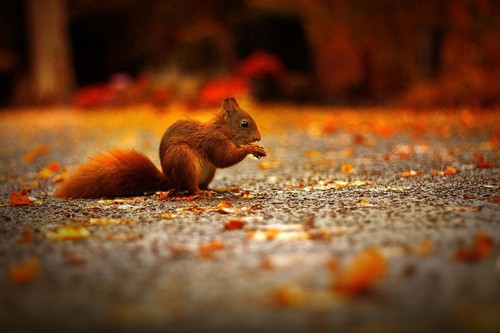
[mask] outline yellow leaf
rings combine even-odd
[[[74,240],[85,239],[90,237],[90,231],[86,228],[82,226],[73,226],[69,225],[67,226],[60,226],[53,231],[46,231],[45,236],[50,239],[58,241],[65,240]]]

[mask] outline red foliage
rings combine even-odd
[[[253,53],[248,57],[240,63],[239,72],[246,77],[260,77],[270,75],[275,77],[279,76],[283,73],[284,69],[283,64],[279,58],[271,54],[262,51],[258,51]]]
[[[201,89],[199,96],[199,102],[203,105],[219,105],[221,100],[228,96],[239,96],[248,94],[249,89],[248,83],[244,78],[232,76],[215,79],[210,81]]]
[[[473,153],[473,156],[477,163],[477,167],[482,168],[490,168],[492,167],[492,163],[484,159],[484,157],[479,154],[475,153]]]

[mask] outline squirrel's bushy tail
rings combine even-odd
[[[77,168],[57,189],[54,195],[57,197],[78,198],[117,197],[134,196],[139,196],[147,192],[162,190],[165,186],[165,178],[163,174],[148,157],[134,150],[127,151],[119,150],[115,150],[93,157]]]

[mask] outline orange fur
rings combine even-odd
[[[158,170],[151,160],[144,155],[136,151],[114,150],[92,158],[84,164],[79,166],[57,190],[54,195],[57,197],[80,198],[115,197],[134,196],[142,195],[148,191],[162,190],[165,186],[165,181],[162,172]]]

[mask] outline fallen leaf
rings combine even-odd
[[[322,156],[322,153],[320,151],[316,150],[309,150],[305,152],[305,156],[312,159],[318,158]]]
[[[360,203],[361,206],[373,206],[373,203],[370,201],[366,199],[360,199],[359,203]]]
[[[457,171],[455,167],[451,166],[450,166],[442,172],[444,173],[442,174],[447,175],[453,175],[457,174]]]
[[[32,244],[34,243],[34,239],[33,234],[30,228],[26,226],[23,229],[22,235],[20,239],[16,242],[18,243],[23,244]]]
[[[220,250],[224,248],[224,244],[222,241],[218,240],[214,240],[212,241],[207,243],[203,243],[199,244],[199,253],[202,258],[207,259],[211,259],[213,256],[213,252]]]
[[[343,164],[341,168],[341,171],[344,173],[351,173],[353,172],[353,168],[352,165],[348,164]]]
[[[60,172],[62,169],[62,167],[56,162],[51,161],[46,167],[42,168],[42,170],[38,173],[38,177],[44,179],[52,177],[54,174]]]
[[[179,211],[186,211],[191,212],[194,214],[199,214],[203,212],[207,212],[215,210],[213,209],[215,208],[208,206],[200,206],[195,205],[191,206],[178,208]]]
[[[47,144],[43,145],[40,145],[36,146],[28,152],[25,154],[23,158],[25,162],[31,163],[35,162],[38,157],[42,155],[46,155],[50,153],[51,149],[51,146]]]
[[[76,265],[82,265],[87,263],[87,260],[83,257],[77,252],[69,252],[65,257],[65,261],[67,264]]]
[[[301,305],[305,303],[307,299],[307,292],[302,288],[298,286],[292,285],[285,285],[287,286],[282,286],[278,288],[273,292],[272,296],[272,300],[275,305],[279,307],[296,307]]]
[[[475,237],[473,246],[469,248],[464,248],[456,250],[454,254],[454,258],[459,261],[472,262],[481,260],[489,256],[493,250],[494,244],[489,234],[484,231],[478,231]]]
[[[283,166],[281,161],[264,161],[259,164],[259,168],[262,170],[277,169]]]
[[[224,228],[226,230],[234,230],[241,229],[245,226],[245,222],[240,219],[231,219],[225,223]]]
[[[176,215],[174,215],[170,213],[166,213],[162,215],[162,218],[165,219],[172,219],[178,216]]]
[[[489,202],[496,204],[496,205],[500,205],[500,196],[494,198]]]
[[[144,236],[140,233],[136,232],[123,232],[121,233],[112,233],[106,234],[100,237],[101,238],[111,240],[129,242],[127,241],[132,241],[141,239]]]
[[[39,259],[33,256],[28,258],[23,262],[19,265],[13,266],[9,269],[9,281],[15,284],[24,284],[29,282],[35,279],[39,275],[40,267]]]
[[[76,240],[85,239],[90,237],[90,231],[86,228],[82,226],[77,226],[68,225],[64,226],[60,226],[53,230],[49,230],[45,232],[45,236],[50,239],[58,241],[67,240]]]
[[[492,163],[486,160],[485,160],[483,156],[477,153],[473,153],[472,155],[473,157],[476,161],[477,167],[482,168],[490,168],[492,167]]]
[[[352,157],[354,153],[354,150],[351,148],[347,148],[343,151],[344,155],[344,156],[348,157]]]
[[[307,240],[311,239],[311,235],[304,231],[282,231],[275,229],[268,229],[270,230],[265,230],[247,231],[247,238],[258,241],[273,240],[283,241],[294,240]]]
[[[234,213],[237,209],[228,201],[221,201],[217,206],[217,208],[218,212],[223,213]]]
[[[401,176],[406,178],[413,177],[421,176],[422,174],[422,172],[420,172],[413,170],[408,170],[410,171],[405,171],[401,172]]]
[[[113,225],[128,224],[132,223],[132,220],[130,219],[117,219],[109,218],[111,219],[101,218],[90,218],[89,220],[89,224],[92,225]]]
[[[35,201],[34,203],[29,197],[29,193],[25,190],[20,191],[22,192],[12,192],[9,197],[9,205],[12,207],[24,206],[28,206],[35,205]]]
[[[433,243],[431,239],[429,238],[427,238],[423,240],[422,241],[415,250],[415,253],[420,256],[426,256],[430,254],[432,252],[433,248]]]
[[[355,256],[349,266],[336,270],[336,272],[333,286],[335,291],[349,295],[359,294],[368,290],[387,273],[387,261],[377,249],[370,249],[362,252]]]
[[[243,191],[242,193],[241,191],[241,195],[240,193],[241,197],[242,197],[246,199],[250,199],[254,198],[254,195],[248,191]]]
[[[352,140],[353,144],[362,145],[367,145],[367,141],[366,137],[361,134],[355,134],[352,136]]]

